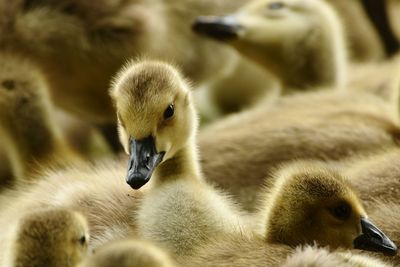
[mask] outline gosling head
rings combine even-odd
[[[119,241],[111,242],[102,247],[98,250],[96,250],[94,254],[86,259],[79,267],[112,267],[116,266],[123,267],[129,267],[133,266],[138,267],[171,267],[175,266],[168,254],[152,244],[143,241],[133,240],[121,240]]]
[[[0,118],[3,125],[17,133],[19,127],[28,127],[31,123],[33,128],[38,123],[48,118],[51,108],[50,98],[48,94],[46,83],[40,72],[36,67],[26,60],[14,54],[3,52],[0,55]]]
[[[276,183],[267,198],[269,206],[267,213],[266,235],[267,241],[283,243],[295,246],[301,244],[312,244],[316,242],[322,246],[353,248],[380,252],[390,255],[394,255],[398,252],[396,245],[376,226],[369,220],[360,200],[356,195],[345,178],[333,170],[311,163],[297,163],[281,170],[278,174]]]
[[[64,209],[46,209],[27,214],[21,220],[18,229],[13,249],[13,259],[15,266],[28,267],[40,267],[44,266],[51,267],[63,267],[76,266],[86,254],[88,238],[88,226],[86,221],[83,216],[78,213]]]
[[[295,66],[288,66],[289,63],[299,65],[303,64],[304,59],[316,61],[320,64],[320,60],[314,56],[319,53],[323,53],[322,57],[329,57],[329,61],[342,61],[345,54],[345,49],[343,33],[337,16],[329,5],[323,1],[317,0],[253,0],[240,9],[235,13],[224,16],[208,16],[198,17],[193,26],[194,31],[198,33],[228,44],[232,46],[242,54],[259,63],[275,73],[280,77]]]
[[[236,47],[240,50],[246,48],[243,52],[249,55],[254,51],[262,53],[269,49],[279,51],[278,47],[285,43],[292,43],[297,39],[305,40],[303,39],[312,33],[319,27],[322,27],[321,23],[330,25],[324,22],[329,19],[337,20],[329,5],[318,0],[253,0],[241,8],[235,13],[224,16],[208,16],[198,17],[193,26],[193,30],[214,39],[228,43]]]
[[[38,67],[25,59],[15,54],[6,52],[0,52],[0,117],[1,125],[5,131],[2,133],[12,140],[18,151],[18,155],[23,163],[21,171],[28,171],[40,161],[50,159],[53,152],[55,152],[58,148],[65,147],[62,134],[59,130],[53,115],[53,106],[48,91],[47,83]]]
[[[189,87],[179,72],[169,64],[153,61],[130,62],[117,74],[112,85],[111,94],[116,107],[119,125],[120,140],[126,152],[130,155],[128,167],[127,182],[133,189],[138,189],[148,182],[157,166],[171,158],[187,144],[194,134],[197,125],[194,107],[191,103]]]

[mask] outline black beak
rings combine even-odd
[[[380,252],[390,256],[393,256],[397,254],[397,246],[376,226],[366,218],[362,218],[361,220],[362,234],[356,238],[353,242],[355,248],[369,251]]]
[[[225,16],[221,17],[215,16],[203,16],[197,18],[195,22],[193,23],[192,28],[197,33],[219,40],[224,40],[235,39],[239,37],[239,33],[242,28],[235,16]]]
[[[128,171],[126,179],[127,183],[134,189],[139,189],[149,181],[151,177],[154,170],[157,166],[162,160],[165,152],[157,153],[155,145],[154,137],[150,136],[141,140],[130,139],[130,153],[128,165]]]

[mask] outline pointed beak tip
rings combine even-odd
[[[357,237],[353,242],[354,248],[369,251],[380,252],[386,255],[391,256],[395,256],[397,253],[397,247],[392,240],[391,240],[376,226],[366,218],[362,218],[361,221],[362,230],[362,234]]]
[[[136,173],[132,173],[128,172],[126,179],[127,184],[133,189],[137,190],[139,189],[146,184],[149,180],[148,178],[141,176],[143,175],[139,175]]]
[[[397,247],[394,248],[394,249],[390,251],[391,252],[386,254],[389,256],[396,256],[398,251]]]
[[[205,16],[201,16],[196,18],[192,25],[192,30],[197,33],[203,35],[207,36],[214,39],[222,40],[226,40],[235,39],[239,37],[239,33],[240,25],[232,18],[223,17]]]
[[[192,22],[192,27],[191,27],[193,31],[199,34],[206,35],[207,35],[208,27],[209,29],[210,19],[207,17],[200,16],[202,17],[197,17],[193,23]]]
[[[139,190],[140,188],[146,184],[147,183],[141,183],[131,182],[127,182],[131,188],[135,190]]]
[[[192,24],[192,29],[196,31],[197,29],[198,31],[201,26],[202,24],[203,26],[205,19],[206,21],[205,17],[201,16],[200,16],[196,18]]]
[[[218,21],[218,17],[214,16],[197,16],[192,24],[192,28],[195,30],[198,29],[198,30],[202,29],[203,26],[205,26],[216,23]]]

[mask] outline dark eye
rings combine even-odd
[[[285,4],[281,2],[273,2],[268,4],[268,8],[271,10],[277,10],[285,7]]]
[[[351,213],[351,207],[346,203],[342,203],[337,206],[331,209],[331,212],[335,218],[342,220],[346,220],[350,217]]]
[[[62,6],[61,7],[61,11],[66,14],[76,14],[78,11],[77,7],[73,4],[69,3],[70,4],[66,4]]]
[[[174,105],[172,104],[170,104],[166,109],[164,112],[164,119],[166,119],[171,118],[174,114]]]
[[[82,236],[79,240],[80,245],[83,245],[81,246],[85,245],[86,241],[86,237],[84,236]]]
[[[5,80],[1,83],[2,87],[3,87],[8,90],[13,90],[15,88],[15,84],[14,80]]]

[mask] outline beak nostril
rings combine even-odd
[[[145,166],[149,171],[150,169],[150,154],[147,154],[145,158]]]
[[[15,81],[10,79],[6,79],[8,80],[4,80],[1,85],[2,85],[2,87],[8,90],[12,90],[15,89]]]
[[[380,241],[384,240],[383,239],[381,235],[380,237],[380,235],[376,233],[372,233],[371,236],[372,237]]]
[[[131,170],[133,166],[133,161],[129,161],[128,170]]]

